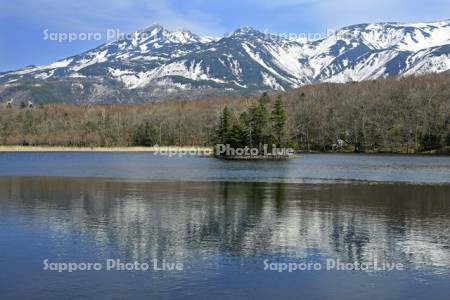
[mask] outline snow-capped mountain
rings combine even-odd
[[[381,78],[392,75],[409,75],[450,71],[450,20],[436,22],[411,24],[391,23],[361,24],[345,27],[322,39],[311,41],[300,41],[263,33],[249,27],[243,27],[219,39],[199,36],[186,30],[168,31],[157,24],[123,38],[88,51],[44,66],[32,66],[16,71],[0,73],[0,98],[15,98],[38,101],[111,102],[135,102],[166,98],[193,97],[201,95],[232,94],[246,94],[264,90],[285,90],[316,82],[340,82],[357,81]]]

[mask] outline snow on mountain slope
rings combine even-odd
[[[348,39],[358,40],[366,44],[369,48],[378,50],[394,48],[400,51],[411,51],[416,52],[423,49],[432,47],[445,45],[450,43],[450,22],[446,21],[441,22],[409,24],[393,23],[362,24],[346,27],[338,31],[338,36]]]
[[[409,67],[404,73],[404,75],[424,74],[429,73],[437,73],[444,72],[450,69],[450,45],[446,45],[442,46],[439,46],[428,49],[424,49],[415,53],[409,57],[407,62]]]
[[[450,20],[436,22],[412,24],[390,23],[362,24],[344,27],[333,34],[320,40],[308,41],[297,41],[262,33],[250,27],[243,27],[219,39],[198,36],[187,30],[169,31],[158,25],[154,25],[88,51],[44,66],[32,66],[16,71],[0,73],[0,84],[8,84],[24,94],[31,95],[23,92],[31,81],[39,81],[41,85],[55,81],[64,82],[74,86],[91,86],[95,81],[95,94],[88,94],[87,98],[97,101],[144,101],[151,98],[166,97],[172,92],[203,91],[210,89],[247,93],[270,89],[285,90],[305,84],[324,81],[333,82],[343,82],[375,79],[393,75],[411,75],[450,70]],[[83,93],[89,93],[90,89],[86,88]],[[109,93],[98,93],[99,89]],[[123,95],[128,99],[117,99]],[[15,93],[10,90],[8,95]],[[102,98],[106,95],[111,98]]]

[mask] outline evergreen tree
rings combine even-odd
[[[273,109],[271,114],[272,130],[274,141],[277,147],[284,147],[288,146],[289,142],[288,131],[286,126],[287,114],[285,110],[283,101],[282,96],[278,96],[276,101],[273,106]]]
[[[271,100],[270,97],[267,92],[264,92],[259,99],[259,103],[263,104],[264,105],[265,105],[269,104]]]
[[[229,143],[229,138],[231,126],[231,112],[227,105],[225,106],[220,117],[216,132],[216,143],[219,144],[225,144]]]
[[[137,146],[152,146],[156,144],[156,140],[157,134],[155,129],[148,121],[143,124],[141,124],[135,128],[133,139],[133,144]]]
[[[251,142],[249,146],[252,147],[257,147],[261,151],[264,144],[271,145],[271,137],[270,116],[268,111],[266,107],[266,103],[270,102],[270,98],[266,92],[260,98],[257,104],[250,107],[248,111],[248,126],[247,131],[249,134],[249,138]]]
[[[253,145],[253,134],[252,129],[254,129],[250,126],[249,115],[248,111],[245,111],[240,114],[239,118],[239,122],[241,125],[242,129],[242,133],[243,135],[241,140],[244,147]]]
[[[236,120],[231,127],[229,134],[229,143],[232,148],[243,148],[247,145],[246,140],[246,135],[243,127],[239,120]]]

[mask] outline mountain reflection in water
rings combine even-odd
[[[90,178],[5,177],[0,179],[0,218],[14,217],[14,223],[25,227],[47,231],[56,238],[65,239],[72,236],[95,248],[100,257],[119,256],[129,259],[142,260],[150,258],[171,258],[186,262],[221,255],[253,258],[274,256],[300,259],[332,257],[348,262],[370,262],[374,259],[401,262],[411,268],[425,267],[446,272],[450,269],[450,201],[450,185],[437,186],[398,184],[301,184],[266,183],[189,182],[129,182],[111,179]],[[63,254],[68,249],[60,249]]]

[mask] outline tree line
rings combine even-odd
[[[302,151],[388,152],[413,153],[432,151],[447,151],[450,147],[450,74],[433,74],[416,77],[392,77],[381,80],[342,84],[327,83],[305,86],[285,93],[267,94],[257,97],[225,97],[187,101],[165,101],[141,104],[79,105],[55,104],[15,107],[0,104],[0,145],[24,145],[94,147],[171,145],[186,146],[211,146],[220,141],[236,146],[243,145],[258,147],[262,144],[290,145]]]

